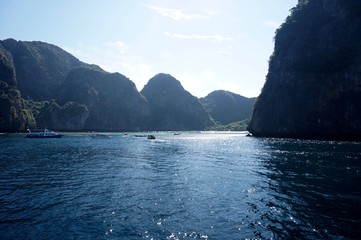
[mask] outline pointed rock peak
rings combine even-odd
[[[156,74],[152,79],[151,77],[150,81],[176,81],[180,82],[179,81],[175,79],[172,75],[164,73],[160,73]]]
[[[169,74],[161,73],[159,73],[150,79],[146,85],[144,87],[142,91],[143,91],[149,88],[155,88],[159,90],[164,89],[173,89],[184,90],[184,89],[180,82],[175,78]]]

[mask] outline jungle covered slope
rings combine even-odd
[[[361,139],[361,11],[361,0],[300,0],[297,6],[293,8],[291,14],[276,32],[274,52],[270,59],[269,70],[263,90],[256,103],[249,129],[254,136],[329,139]]]

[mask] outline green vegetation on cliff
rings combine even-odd
[[[31,111],[26,108],[24,100],[22,99],[20,91],[16,88],[15,69],[10,54],[0,46],[0,132],[8,131],[9,132],[14,132],[23,129],[28,126],[30,127],[35,126],[35,120]]]

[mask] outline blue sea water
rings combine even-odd
[[[280,139],[250,138],[243,133],[183,132],[180,136],[169,132],[155,133],[156,140],[114,133],[111,139],[92,139],[84,133],[67,133],[62,139],[26,139],[22,134],[0,135],[0,239],[7,239],[358,239],[361,235],[361,143]]]

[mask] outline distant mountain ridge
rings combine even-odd
[[[199,99],[193,96],[183,88],[180,82],[169,74],[158,74],[151,79],[141,92],[137,90],[135,84],[128,78],[118,73],[109,73],[95,65],[84,63],[60,48],[54,45],[42,42],[17,41],[13,39],[0,41],[0,132],[6,132],[23,131],[27,128],[49,128],[66,131],[129,131],[162,130],[202,130],[215,124],[210,112],[206,111]]]
[[[200,99],[201,103],[204,105],[206,110],[211,116],[215,121],[223,125],[225,125],[242,120],[249,119],[252,114],[253,108],[256,98],[247,98],[231,92],[223,90],[217,90],[209,94],[205,97]]]

